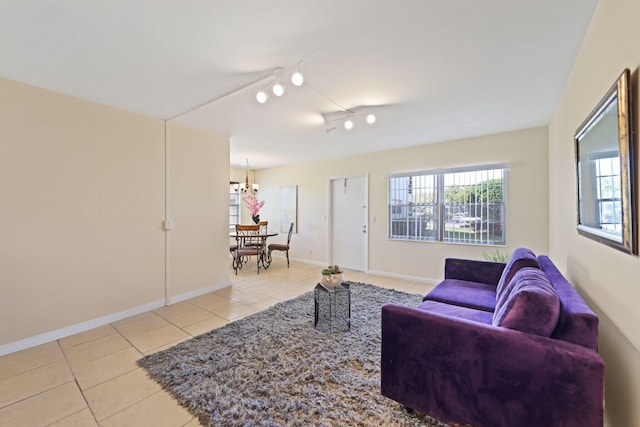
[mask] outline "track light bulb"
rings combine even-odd
[[[297,71],[292,74],[291,79],[292,84],[296,86],[300,86],[303,84],[304,80],[304,78],[300,71]]]
[[[371,113],[366,116],[366,120],[368,124],[372,124],[375,123],[376,119],[376,116],[373,114]]]
[[[284,91],[284,87],[283,86],[281,83],[275,83],[272,88],[273,94],[279,97],[283,95]]]
[[[256,94],[256,98],[257,100],[260,104],[264,104],[267,101],[268,97],[268,96],[265,91],[261,90]]]
[[[347,119],[344,123],[344,126],[346,130],[351,130],[353,128],[354,124],[352,120],[351,119]]]

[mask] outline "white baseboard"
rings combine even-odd
[[[87,321],[51,331],[7,344],[0,345],[0,356],[29,348],[89,330],[129,317],[162,307],[165,305],[164,299],[153,302]]]
[[[0,345],[0,356],[16,352],[60,339],[121,320],[133,316],[165,306],[165,300],[163,299],[97,318],[58,329],[10,343]],[[170,297],[170,304],[174,304],[183,301],[229,286],[229,281]]]
[[[327,262],[323,261],[316,261],[305,259],[299,258],[295,258],[290,256],[290,261],[293,262],[297,262],[302,264],[315,265],[324,268],[328,265]],[[273,259],[283,260],[286,264],[286,256],[284,255],[273,255]]]
[[[87,321],[65,327],[10,343],[0,345],[0,356],[12,353],[63,338],[108,324],[139,314],[165,306],[165,300],[160,300]],[[171,297],[170,304],[174,304],[221,289],[232,284],[228,281]],[[440,281],[414,276],[396,274],[379,271],[368,271],[368,274],[427,283],[435,285]],[[295,258],[290,259],[301,263],[325,267],[327,262],[321,262]]]
[[[437,285],[442,280],[431,279],[422,277],[406,275],[391,273],[381,271],[377,271],[369,270],[368,274],[376,275],[386,277],[394,278],[419,282],[433,285]]]
[[[321,266],[321,267],[326,268],[327,264],[326,262],[313,261],[311,260],[296,258],[291,258],[290,256],[290,260],[305,264]],[[285,260],[286,263],[286,257],[282,256]]]
[[[381,271],[370,270],[366,272],[368,274],[405,280],[407,280],[436,285],[441,282],[441,279],[433,279],[415,276],[405,275],[385,272]],[[325,262],[314,261],[303,259],[295,258],[291,258],[292,262],[294,260],[301,263],[320,266],[326,269],[327,263]]]
[[[216,291],[228,286],[231,286],[231,281],[221,283],[192,291],[171,297],[170,298],[170,305],[184,301],[193,298],[215,291]]]

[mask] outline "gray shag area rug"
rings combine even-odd
[[[351,330],[347,332],[324,332],[314,329],[314,295],[310,292],[204,334],[165,350],[140,359],[138,363],[205,426],[446,426],[429,417],[406,411],[403,406],[380,394],[380,380],[381,306],[391,302],[415,306],[421,302],[421,296],[359,283],[351,283]]]

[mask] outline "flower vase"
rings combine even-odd
[[[252,215],[252,219],[256,225],[257,224],[258,224],[260,220],[260,216],[258,215],[254,215],[253,217]]]

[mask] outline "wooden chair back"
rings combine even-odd
[[[259,235],[261,231],[259,224],[251,225],[236,225],[236,233],[239,246],[240,245],[243,247],[258,247],[262,246],[262,239]]]
[[[263,247],[264,241],[260,234],[260,227],[258,224],[254,225],[242,225],[238,224],[236,227],[236,239],[238,246],[237,252],[238,262],[234,266],[237,275],[238,269],[245,263],[247,258],[251,256],[256,256],[256,262],[258,274],[260,267],[260,262],[263,255]]]

